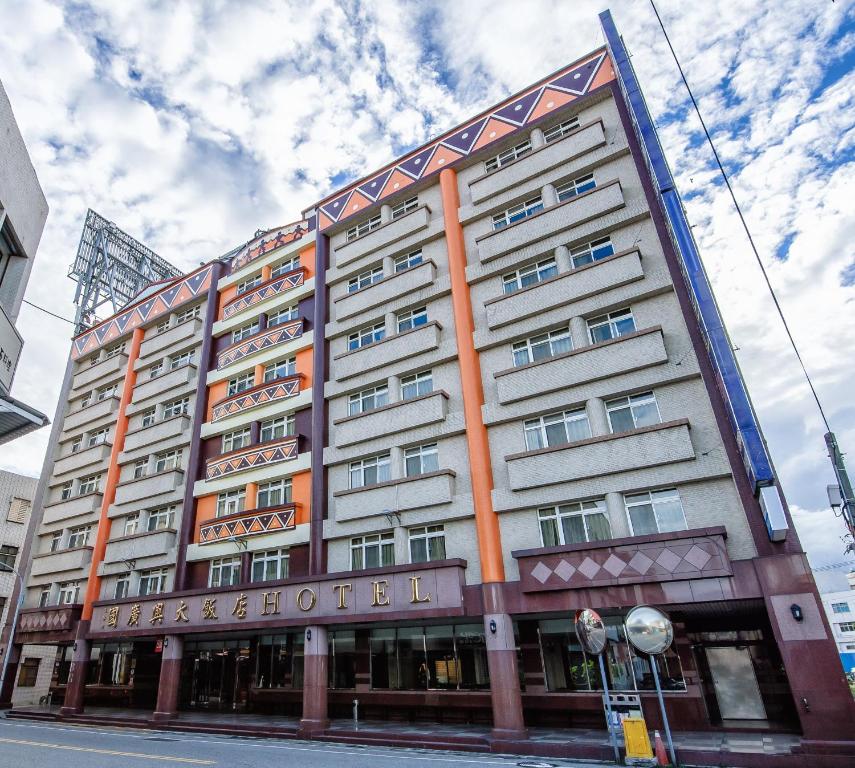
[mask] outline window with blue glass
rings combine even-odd
[[[494,230],[500,229],[522,220],[535,214],[543,209],[543,204],[541,196],[537,196],[517,205],[511,207],[499,213],[493,215],[493,226]]]
[[[605,237],[594,241],[589,242],[571,249],[570,253],[573,266],[575,268],[603,259],[614,254],[615,250],[613,245],[609,237]]]
[[[596,184],[594,179],[593,174],[586,174],[556,187],[556,191],[559,203],[595,188]]]
[[[595,344],[619,337],[634,332],[636,328],[634,318],[630,309],[626,308],[593,318],[587,321],[591,343]]]

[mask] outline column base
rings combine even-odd
[[[151,717],[151,721],[157,723],[166,723],[177,718],[179,713],[173,712],[168,712],[154,711]]]
[[[495,742],[505,742],[527,740],[529,737],[529,733],[527,729],[513,729],[493,728],[491,731],[491,740]]]
[[[59,711],[60,716],[78,715],[83,712],[83,706],[62,706]]]
[[[299,725],[297,733],[298,737],[309,738],[322,733],[329,727],[329,720],[327,719],[320,720],[308,719],[301,719]]]

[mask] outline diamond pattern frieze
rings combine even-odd
[[[589,580],[593,579],[594,577],[601,569],[599,564],[589,557],[585,557],[584,561],[578,566],[578,571]]]
[[[603,568],[610,573],[613,577],[617,577],[624,571],[627,566],[625,562],[614,554],[610,554],[607,560],[603,564]]]
[[[665,548],[655,560],[656,564],[670,572],[674,572],[675,570],[682,560],[680,556],[668,548]]]
[[[546,582],[552,574],[552,570],[542,562],[540,562],[531,570],[531,575],[542,584]]]
[[[565,582],[568,582],[577,569],[572,564],[566,560],[562,559],[559,564],[555,568],[554,573]]]
[[[697,569],[702,570],[711,559],[712,557],[708,552],[694,544],[684,557],[684,560]]]

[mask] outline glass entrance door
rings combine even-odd
[[[191,642],[185,646],[184,665],[185,679],[189,676],[190,690],[189,707],[224,712],[245,711],[248,700],[248,693],[251,674],[251,657],[249,640]]]
[[[749,649],[743,646],[725,646],[723,647],[709,647],[705,649],[716,698],[722,720],[766,720],[766,714]]]

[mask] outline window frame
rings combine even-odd
[[[574,347],[571,333],[569,327],[560,327],[512,343],[511,347],[513,367],[520,367],[552,358],[573,351]],[[545,344],[550,354],[536,358],[534,347]],[[518,354],[524,351],[527,359],[523,362],[518,361]],[[564,344],[568,345],[566,349],[555,349],[560,344]]]
[[[490,174],[511,163],[533,152],[532,144],[530,138],[525,140],[487,159],[484,163],[485,173]]]
[[[408,551],[410,564],[417,564],[431,562],[437,562],[448,558],[445,537],[445,532],[443,523],[438,525],[428,525],[411,527],[407,530],[408,536]],[[413,543],[422,541],[425,543],[425,560],[414,558]],[[442,557],[431,557],[431,541],[441,540]]]
[[[510,295],[524,289],[541,283],[558,275],[558,264],[553,256],[542,260],[528,264],[502,276],[503,295]],[[522,282],[532,274],[536,278],[532,281],[527,283]]]
[[[395,565],[395,542],[393,530],[352,537],[350,541],[350,569],[355,571],[368,569],[376,567],[389,567]],[[378,565],[368,565],[367,552],[376,548]],[[358,563],[356,556],[357,552],[361,559]],[[390,558],[386,557],[391,554]]]
[[[394,273],[398,274],[406,271],[425,262],[421,247],[405,254],[397,256],[394,261]]]
[[[644,392],[628,395],[606,401],[604,404],[611,434],[618,434],[632,430],[616,429],[613,419],[613,414],[628,410],[633,424],[632,429],[638,429],[663,423],[657,399],[653,390],[649,390]],[[656,416],[655,422],[643,423],[637,416],[636,409],[652,405]]]
[[[544,207],[542,196],[539,194],[521,203],[508,207],[504,210],[492,215],[492,227],[493,231],[498,231],[528,218],[542,211]]]
[[[215,511],[215,518],[225,517],[235,514],[239,514],[245,511],[246,495],[245,487],[228,491],[223,491],[218,493]]]
[[[662,488],[632,493],[623,493],[623,501],[628,525],[632,536],[655,535],[688,529],[688,523],[678,488]],[[684,524],[683,528],[673,528],[662,530],[656,508],[656,502],[662,503],[676,499],[679,504]],[[639,508],[649,503],[650,504],[657,530],[651,534],[636,533],[630,508]],[[654,499],[652,495],[670,493],[672,498]],[[634,497],[639,498],[646,495],[647,500],[631,502],[627,499]]]
[[[381,321],[372,325],[364,327],[348,335],[348,351],[354,351],[365,347],[383,340],[385,337],[385,323]]]
[[[347,287],[347,293],[351,294],[368,287],[380,281],[383,277],[383,269],[381,265],[372,269],[366,270],[354,277],[349,279]]]
[[[291,504],[293,497],[293,484],[291,478],[280,478],[266,482],[259,483],[256,498],[256,510],[273,508]],[[280,494],[280,500],[273,503],[270,498],[277,494]],[[265,503],[262,503],[262,496],[265,496]]]
[[[430,473],[439,471],[438,450],[438,442],[433,442],[407,448],[404,452],[404,461],[405,477],[409,478],[416,477]],[[411,471],[411,462],[413,462],[413,469],[418,471]]]
[[[558,185],[555,188],[558,203],[564,202],[592,190],[597,188],[597,184],[593,172],[589,172]]]
[[[289,578],[290,566],[290,554],[288,546],[275,549],[254,551],[250,568],[250,582],[255,583],[261,583],[271,581],[279,581]],[[267,568],[270,564],[275,564],[275,571],[273,575],[268,575]]]
[[[542,415],[523,421],[526,451],[532,451],[565,446],[588,438],[592,436],[589,418],[585,407],[581,407]],[[584,423],[586,435],[582,437],[571,437],[571,425]],[[559,425],[562,427],[564,441],[553,442],[551,437],[555,434],[549,430]],[[541,445],[533,445],[534,439],[530,439],[530,435],[536,435]]]
[[[543,130],[544,140],[546,144],[556,141],[579,129],[579,115],[575,115],[568,119]]]
[[[608,540],[613,537],[605,499],[596,499],[577,502],[571,502],[540,507],[537,510],[539,528],[542,546],[564,546],[581,543],[589,543]],[[583,542],[567,541],[563,522],[563,520],[580,517],[585,537]],[[610,535],[604,539],[591,538],[588,518],[595,515],[602,515],[606,522]],[[555,545],[547,544],[544,534],[544,523],[552,523],[554,527],[556,543]]]
[[[212,558],[209,562],[209,567],[208,588],[218,588],[238,585],[241,580],[241,555],[227,555],[216,558]],[[224,582],[222,577],[226,573],[230,574],[228,581]]]
[[[370,412],[389,404],[389,395],[388,384],[384,383],[355,392],[348,396],[348,416],[354,416]]]
[[[269,383],[296,375],[297,371],[296,356],[291,357],[269,363],[265,365],[262,378],[262,383]],[[285,373],[278,374],[281,367]]]
[[[627,307],[590,318],[586,322],[589,340],[592,345],[604,343],[629,334],[635,332],[637,328],[631,308]],[[594,334],[597,328],[609,328],[609,334],[608,338],[597,339]],[[631,320],[632,324],[632,330],[620,331],[618,327],[618,323],[627,319]]]
[[[345,239],[347,243],[352,242],[359,238],[364,236],[373,231],[381,226],[381,217],[379,212],[371,217],[359,222],[350,228],[345,233]]]
[[[416,195],[400,202],[393,206],[391,210],[391,219],[395,220],[400,218],[415,210],[419,207],[419,203],[418,196]]]
[[[247,426],[222,434],[221,437],[221,454],[229,453],[234,450],[238,450],[250,446],[251,436],[251,428]]]
[[[387,452],[350,462],[348,466],[349,488],[353,489],[371,486],[391,480],[391,454]],[[366,473],[374,470],[375,478],[372,482],[366,482]],[[358,482],[354,483],[355,472]]]
[[[569,253],[573,269],[577,269],[583,266],[599,261],[615,254],[616,250],[610,236],[595,239],[569,249]],[[590,257],[588,260],[584,257]]]
[[[428,315],[427,306],[425,305],[396,314],[396,331],[398,334],[413,330],[428,323]]]
[[[155,454],[154,473],[158,474],[181,469],[182,449],[170,449]]]

